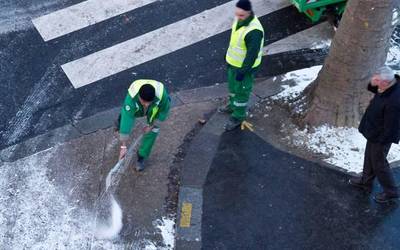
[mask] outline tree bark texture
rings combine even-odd
[[[381,67],[385,62],[389,46],[390,38],[392,31],[392,13],[396,0],[348,0],[346,9],[332,43],[329,54],[325,61],[324,65],[315,81],[308,90],[307,97],[307,109],[302,121],[307,125],[317,126],[323,124],[327,124],[337,126],[356,127],[371,97],[371,96],[366,90],[367,85],[371,76],[377,68]]]

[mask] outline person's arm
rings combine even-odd
[[[263,37],[263,35],[262,31],[258,30],[253,30],[246,35],[245,40],[246,45],[247,49],[247,53],[242,66],[238,71],[238,75],[240,75],[244,78],[244,75],[250,72],[251,72],[253,66],[260,52],[261,45]]]
[[[395,105],[388,105],[384,110],[384,134],[380,142],[384,144],[392,142],[393,138],[397,137],[398,134],[400,130],[400,107]]]
[[[127,93],[123,106],[121,110],[121,114],[120,129],[119,128],[120,136],[120,140],[123,145],[126,145],[126,142],[128,139],[135,122],[135,117],[136,107],[133,102],[131,96]]]
[[[170,98],[166,90],[164,90],[163,96],[161,101],[159,105],[159,111],[157,119],[162,122],[166,120],[169,114],[170,108]]]

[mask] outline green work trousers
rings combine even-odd
[[[158,136],[159,132],[159,127],[155,126],[154,127],[150,132],[149,132],[143,135],[140,146],[138,152],[139,156],[144,157],[142,158],[147,159],[149,156],[152,150],[154,144]]]
[[[246,119],[247,107],[251,91],[252,91],[254,80],[254,73],[246,73],[242,82],[236,81],[237,69],[232,67],[228,66],[228,79],[229,101],[229,108],[233,111],[231,116],[241,121],[243,121]]]

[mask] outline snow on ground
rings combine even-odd
[[[399,10],[398,8],[394,8],[393,11],[392,21],[392,25],[396,25],[398,24],[400,19],[399,14]]]
[[[326,162],[348,171],[350,172],[361,173],[363,164],[366,139],[360,134],[356,128],[331,127],[324,125],[313,129],[314,131],[310,132],[306,129],[301,131],[297,130],[293,135],[292,140],[296,146],[305,146],[312,151],[328,157],[325,160]],[[397,161],[400,160],[400,146],[393,144],[388,156],[389,162]]]
[[[175,222],[173,219],[164,217],[165,218],[163,218],[157,222],[157,228],[160,230],[164,243],[167,247],[166,249],[174,249],[175,243],[175,232],[174,225],[175,227]]]
[[[398,73],[400,73],[400,26],[397,26],[396,29],[395,29],[390,41],[390,46],[387,57],[386,64],[387,65],[393,68]]]
[[[317,42],[313,43],[310,49],[325,49],[330,47],[332,40],[330,39],[326,40],[324,40]]]
[[[304,146],[313,152],[324,155],[326,162],[350,172],[360,173],[362,170],[364,150],[366,141],[356,128],[334,127],[324,125],[308,130],[297,130],[290,139],[295,146]],[[272,99],[279,100],[287,101],[299,96],[304,89],[313,81],[317,78],[319,72],[323,66],[314,66],[314,67],[298,70],[285,74],[282,81],[290,81],[294,85],[283,85],[284,90]],[[394,144],[389,153],[388,160],[391,162],[400,160],[400,146]],[[399,45],[392,47],[391,50],[394,54],[390,63],[399,63],[400,53]]]
[[[175,245],[175,222],[173,218],[162,217],[164,218],[157,220],[153,223],[156,228],[160,231],[163,241],[163,243],[164,247],[157,247],[153,242],[149,241],[147,241],[147,243],[145,247],[145,250],[170,250],[174,249]]]
[[[322,67],[321,65],[312,67],[298,70],[294,71],[288,73],[283,76],[282,82],[288,81],[290,83],[294,83],[294,85],[282,85],[284,90],[272,98],[275,100],[281,99],[288,100],[295,98],[300,95],[305,88],[313,81],[315,80],[318,74]]]

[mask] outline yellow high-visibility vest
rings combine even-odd
[[[164,85],[158,81],[146,79],[140,79],[142,80],[137,80],[132,83],[128,90],[129,95],[133,98],[138,94],[141,87],[146,84],[149,84],[154,87],[156,96],[160,101],[162,97],[164,90]]]
[[[233,24],[229,47],[227,51],[226,58],[227,63],[235,67],[241,68],[247,53],[247,48],[245,42],[245,38],[248,33],[254,30],[260,30],[264,35],[264,30],[258,18],[255,15],[253,19],[248,26],[243,26],[236,30],[238,22],[236,18]],[[258,67],[261,63],[263,53],[262,50],[264,43],[264,38],[262,40],[258,56],[253,65],[252,68]]]

